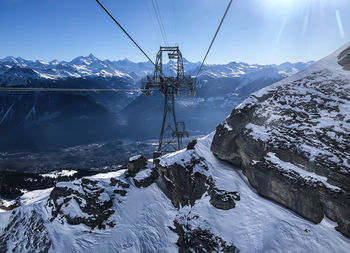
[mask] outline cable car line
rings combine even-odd
[[[232,0],[230,0],[230,1],[223,16],[219,25],[214,36],[208,49],[203,60],[197,73],[196,78],[196,80],[202,68],[212,46],[222,25],[223,22],[229,10],[232,3]]]
[[[157,0],[150,0],[152,1],[152,5],[154,10],[157,21],[160,28],[161,33],[164,41],[165,45],[168,46],[168,42],[166,34],[162,20],[158,4]]]
[[[140,92],[140,89],[117,89],[89,88],[50,88],[30,87],[0,87],[0,92],[43,92],[41,91],[48,92]]]
[[[40,91],[47,92],[141,92],[141,89],[129,89],[95,88],[51,88],[29,87],[0,87],[0,92],[42,92]],[[99,0],[95,0],[102,8],[112,19],[137,47],[146,57],[155,67],[155,64],[150,58],[129,34],[103,5]],[[232,0],[230,0],[225,12],[217,29],[208,49],[198,71],[195,78],[196,80],[198,76],[211,49],[214,42],[232,3]],[[156,0],[152,0],[153,7],[155,11],[158,22],[166,43],[168,42],[166,36],[163,24],[161,18],[158,5]]]
[[[99,0],[96,0],[96,1],[102,8],[112,19],[119,27],[129,38],[138,48],[147,58],[153,65],[155,65],[153,61],[151,59],[144,51],[136,42],[129,34],[119,23],[112,15],[103,5]]]
[[[176,13],[175,4],[175,0],[172,0],[172,4],[173,16],[174,20],[175,36],[176,40],[175,41],[175,45],[178,45],[178,33],[177,28]]]

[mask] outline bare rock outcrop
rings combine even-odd
[[[232,209],[236,206],[235,201],[239,201],[241,196],[236,192],[230,192],[223,190],[217,188],[213,179],[212,176],[207,173],[208,169],[207,162],[204,157],[199,156],[194,149],[195,142],[191,142],[194,143],[193,147],[185,151],[186,157],[179,161],[177,161],[171,164],[165,164],[160,162],[156,163],[156,170],[167,189],[167,192],[174,206],[178,208],[185,206],[193,206],[196,200],[200,200],[204,194],[210,196],[210,203],[216,208],[226,210]]]
[[[186,253],[195,252],[199,253],[212,252],[234,253],[238,253],[240,251],[233,245],[229,245],[228,243],[218,236],[216,236],[210,231],[206,229],[196,227],[196,228],[190,227],[192,226],[188,224],[184,224],[180,223],[175,220],[174,223],[175,228],[170,228],[179,235],[177,242],[178,247],[179,245],[179,253]]]
[[[128,163],[127,166],[128,172],[130,176],[135,176],[141,169],[145,168],[147,163],[147,159],[143,156],[142,155],[138,155],[130,158]]]
[[[339,51],[314,64],[307,70],[255,93],[238,106],[224,122],[217,127],[211,148],[212,152],[219,158],[226,161],[242,169],[252,186],[257,189],[258,193],[281,204],[313,222],[318,223],[326,216],[338,223],[337,229],[350,238],[350,71],[347,70],[350,62],[350,46],[345,50]]]
[[[37,213],[34,209],[32,209],[30,215],[25,215],[19,210],[13,211],[12,215],[9,222],[7,226],[4,230],[0,235],[0,253],[11,252],[36,252],[47,253],[51,247],[52,243],[44,226],[44,220]]]
[[[112,209],[113,204],[110,193],[105,192],[105,188],[98,184],[100,182],[85,178],[71,183],[59,183],[52,191],[47,205],[51,208],[52,221],[57,218],[62,222],[67,221],[67,223],[73,225],[84,224],[92,229],[96,227],[103,230],[107,226],[114,227],[114,222],[109,220],[109,217],[116,211]]]

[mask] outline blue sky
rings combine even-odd
[[[238,61],[261,64],[315,60],[322,58],[350,40],[350,0],[234,0],[230,11],[219,35],[207,59],[207,63],[223,63]],[[11,55],[30,59],[57,60],[70,60],[75,57],[92,53],[99,58],[115,60],[127,58],[134,61],[146,61],[145,57],[138,50],[107,16],[94,0],[0,0],[0,58]],[[202,59],[229,0],[157,0],[170,46],[177,43],[182,51],[184,57],[191,61],[198,61]],[[154,13],[151,0],[101,0],[104,4],[150,56],[153,60],[159,47],[163,42]]]

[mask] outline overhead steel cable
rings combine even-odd
[[[154,10],[157,21],[162,35],[165,45],[168,46],[168,42],[164,26],[162,20],[162,19],[159,8],[157,1],[158,0],[150,0],[152,1],[152,5]]]
[[[173,16],[174,20],[175,36],[176,40],[175,41],[175,45],[178,45],[178,35],[177,26],[176,15],[175,4],[175,0],[172,0],[172,4]]]
[[[196,78],[197,78],[202,68],[212,46],[222,25],[223,22],[229,10],[232,3],[232,0],[230,0],[230,1],[223,16],[219,25],[214,36],[208,49],[203,60],[197,73]]]
[[[30,87],[0,87],[0,92],[51,92],[139,92],[142,90],[138,89],[113,89],[93,88],[50,88]]]
[[[153,65],[155,65],[153,61],[151,59],[144,51],[136,42],[129,34],[119,23],[112,15],[103,5],[99,0],[96,0],[96,1],[102,8],[112,19],[119,27],[128,37],[137,47],[147,58]]]

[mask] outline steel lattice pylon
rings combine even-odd
[[[164,96],[164,108],[162,124],[158,149],[154,156],[159,156],[165,153],[176,151],[182,148],[182,138],[189,135],[185,128],[184,122],[177,122],[175,110],[175,96],[179,94],[182,91],[189,90],[190,95],[195,95],[195,87],[196,83],[194,77],[184,75],[183,58],[178,46],[173,47],[161,47],[157,55],[153,76],[148,76],[142,80],[142,92],[149,96],[154,92],[161,92]],[[163,71],[163,53],[167,53],[170,60],[176,60],[176,76],[164,76]]]

